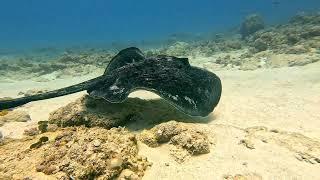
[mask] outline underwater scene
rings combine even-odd
[[[0,180],[95,180],[116,179],[125,180],[315,180],[320,178],[320,0],[253,0],[249,1],[231,0],[186,0],[138,1],[68,0],[43,1],[37,0],[2,0],[0,7]]]

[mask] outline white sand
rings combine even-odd
[[[209,154],[193,157],[181,164],[176,163],[170,155],[168,145],[164,145],[157,148],[150,148],[140,143],[140,153],[148,157],[149,161],[153,162],[153,166],[146,172],[144,179],[222,179],[224,175],[229,175],[252,173],[258,174],[265,179],[320,179],[320,163],[313,164],[298,160],[296,156],[298,152],[320,152],[320,63],[315,63],[302,67],[285,68],[249,71],[223,71],[215,72],[222,78],[223,91],[220,103],[214,112],[209,117],[208,123],[202,123],[198,125],[212,132],[216,139],[216,143]],[[0,128],[5,136],[21,137],[24,127],[35,125],[38,120],[46,120],[50,112],[80,97],[84,92],[76,94],[37,102],[30,103],[20,108],[30,113],[32,121],[27,123],[9,123]],[[28,89],[54,89],[70,85],[94,77],[92,75],[87,77],[59,80],[43,83],[38,83],[30,81],[26,81],[18,83],[0,83],[0,97],[9,96],[16,96],[19,91],[24,91]],[[256,137],[250,137],[256,149],[250,149],[238,143],[241,139],[245,139],[247,134],[244,129],[255,126],[263,126],[269,129],[277,129],[284,134],[266,132],[260,134],[261,138],[267,138],[269,142],[265,143]],[[158,98],[154,94],[140,90],[130,95],[146,98]],[[291,135],[284,132],[295,132],[305,135],[308,140],[314,140],[318,143],[309,143],[297,134]]]

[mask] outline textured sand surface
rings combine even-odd
[[[264,179],[320,179],[319,171],[320,167],[320,124],[320,63],[314,63],[306,66],[274,69],[263,69],[251,71],[219,71],[215,73],[221,77],[223,88],[222,97],[218,106],[212,114],[199,123],[193,122],[197,125],[211,132],[216,139],[216,143],[209,154],[193,157],[181,164],[177,163],[170,155],[169,148],[166,144],[156,148],[150,148],[140,142],[140,154],[146,156],[153,165],[145,174],[144,179],[222,179],[228,175],[245,174],[253,174]],[[19,109],[29,111],[32,121],[25,123],[8,123],[0,128],[4,136],[21,137],[24,129],[33,125],[38,121],[47,119],[50,112],[80,97],[84,92],[71,95],[27,104]],[[0,84],[0,97],[10,96],[14,97],[21,91],[25,91],[29,89],[54,89],[77,83],[95,76],[95,75],[85,77],[52,81],[40,83],[29,81],[24,81],[18,84],[6,82]],[[158,98],[158,96],[145,91],[138,91],[130,95],[145,98]]]

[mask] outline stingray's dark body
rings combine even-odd
[[[15,107],[31,101],[60,96],[84,90],[88,91],[89,95],[98,98],[102,98],[115,103],[123,102],[128,96],[132,92],[138,89],[142,89],[151,91],[157,94],[174,106],[185,113],[192,116],[206,116],[213,110],[220,100],[221,92],[221,81],[214,73],[198,68],[190,66],[187,58],[178,58],[170,56],[161,56],[146,58],[139,49],[132,47],[120,51],[118,55],[114,57],[106,69],[104,75],[89,81],[62,89],[43,94],[18,99],[0,102],[0,109]]]

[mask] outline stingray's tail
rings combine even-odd
[[[82,91],[90,89],[90,87],[92,87],[99,81],[100,77],[89,80],[82,83],[63,88],[57,90],[51,91],[45,93],[39,94],[34,95],[20,98],[7,100],[0,101],[0,110],[8,109],[20,106],[30,102],[35,101],[47,99],[57,97],[66,95]]]

